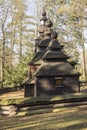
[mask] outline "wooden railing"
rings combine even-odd
[[[13,104],[6,106],[0,106],[0,115],[3,116],[1,115],[10,116],[20,116],[21,114],[19,113],[23,113],[22,114],[22,116],[24,112],[26,115],[39,114],[51,112],[56,109],[61,109],[63,107],[72,107],[76,106],[87,105],[87,97],[83,98],[77,98],[67,99],[52,101],[47,101],[33,102],[21,104],[16,104],[18,105]]]

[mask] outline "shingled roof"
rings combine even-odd
[[[53,39],[50,43],[47,49],[53,50],[57,50],[61,49],[60,45],[57,39]]]
[[[77,76],[75,75],[81,75],[71,66],[73,65],[71,65],[67,62],[49,62],[47,63],[43,63],[38,69],[35,73],[35,75],[36,77],[41,76],[46,76],[44,77],[51,76],[75,76],[73,75]]]
[[[41,64],[42,62],[42,58],[44,54],[46,51],[47,50],[39,50],[34,56],[32,60],[29,64],[29,65],[36,64]]]
[[[64,60],[65,60],[69,58],[68,56],[61,51],[52,51],[50,50],[46,52],[43,58],[46,59],[54,59],[59,60],[57,59],[61,60],[59,59]]]
[[[49,47],[48,46],[51,40],[51,38],[46,38],[46,37],[39,43],[38,47],[43,48]]]

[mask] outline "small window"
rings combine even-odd
[[[64,78],[55,78],[55,86],[58,87],[64,87],[62,85],[63,79]]]

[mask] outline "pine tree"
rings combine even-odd
[[[25,73],[20,73],[20,70],[22,71],[25,67],[27,68],[27,63],[24,57],[29,60],[31,57],[33,53],[32,54],[33,47],[33,43],[32,38],[33,38],[35,34],[34,29],[35,24],[34,23],[34,19],[32,15],[28,15],[27,12],[27,5],[25,0],[14,0],[10,1],[2,0],[2,2],[0,4],[0,12],[2,13],[0,17],[0,24],[2,31],[1,29],[1,34],[2,34],[0,38],[1,50],[0,59],[0,65],[1,71],[0,69],[1,81],[1,85],[0,87],[9,86],[13,86],[19,82],[20,84],[20,80],[22,83],[22,81],[25,77],[24,78]],[[22,64],[26,64],[24,68]],[[20,58],[20,62],[19,60]],[[20,65],[20,69],[19,68]],[[19,72],[20,74],[19,76]]]

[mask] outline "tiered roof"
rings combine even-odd
[[[51,60],[55,60],[56,61],[61,60],[65,60],[69,58],[68,56],[61,51],[62,49],[57,39],[53,39],[50,43],[47,49],[49,50],[45,53],[43,58],[46,60],[48,59],[48,61]]]
[[[44,61],[35,73],[36,78],[37,77],[39,76],[42,77],[40,76],[45,77],[43,76],[47,77],[50,76],[48,77],[52,76],[54,77],[57,76],[64,76],[62,77],[67,76],[79,75],[79,74],[67,60],[69,57],[65,54],[64,53],[62,50],[61,46],[58,41],[57,38],[57,34],[54,30],[54,32],[52,32],[52,36],[53,40],[52,40],[47,48],[47,50],[44,55],[43,58]]]
[[[64,63],[66,62],[51,62],[53,63],[48,62],[47,63],[43,63],[40,67],[35,73],[35,76],[39,77],[37,76],[41,77],[42,75],[43,77],[47,77],[50,76],[48,77],[53,76],[53,77],[56,76],[54,77],[59,76],[68,76],[79,75],[79,73],[72,67],[74,66],[71,66],[68,62]]]
[[[57,32],[53,31],[52,28],[53,23],[52,23],[50,19],[47,19],[46,14],[46,13],[47,12],[43,11],[41,20],[43,24],[42,26],[41,24],[39,31],[41,37],[43,34],[43,38],[38,42],[38,50],[30,63],[30,65],[40,65],[36,72],[34,76],[62,76],[66,76],[79,75],[79,74],[69,62],[67,59],[71,58],[65,54],[62,50],[63,50],[64,45],[60,45],[59,41],[57,40],[57,36],[58,36]]]
[[[47,60],[48,58],[48,61],[52,59],[52,60],[56,60],[56,61],[60,60],[64,61],[62,60],[67,60],[69,57],[67,55],[60,51],[54,51],[48,50],[44,55],[43,57],[45,57],[43,58]]]

